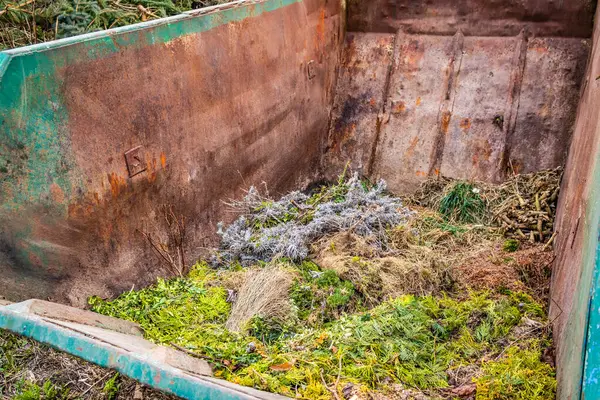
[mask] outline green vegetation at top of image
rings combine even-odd
[[[480,399],[496,399],[497,385],[505,382],[512,385],[510,390],[523,398],[551,398],[554,392],[552,375],[543,383],[517,385],[519,360],[511,361],[512,351],[503,352],[506,344],[514,340],[515,330],[525,320],[533,320],[543,324],[546,317],[542,307],[526,294],[507,291],[505,295],[473,292],[462,299],[428,296],[401,296],[369,310],[362,309],[351,314],[343,311],[353,299],[353,289],[331,271],[324,272],[309,264],[297,266],[298,284],[321,290],[328,297],[321,297],[316,301],[305,293],[299,294],[299,285],[291,285],[291,297],[308,320],[311,308],[321,309],[322,305],[336,307],[339,314],[318,324],[299,323],[291,329],[256,316],[251,320],[245,332],[239,333],[229,332],[224,325],[230,311],[225,292],[219,285],[228,272],[216,271],[203,264],[194,267],[189,277],[158,281],[157,285],[138,291],[129,291],[111,302],[94,297],[89,300],[93,311],[138,322],[143,328],[147,338],[155,342],[184,348],[212,362],[216,376],[232,382],[294,397],[316,399],[330,399],[332,390],[340,391],[347,384],[353,384],[365,391],[384,391],[388,383],[398,383],[417,390],[438,391],[448,387],[448,374],[462,367],[498,356],[498,364],[486,364],[482,366],[484,373],[477,384],[488,387],[489,396]],[[539,354],[540,347],[551,345],[547,335],[541,329],[534,339],[527,336],[517,343],[521,350]],[[516,374],[501,374],[502,363],[510,363]],[[537,371],[545,368],[539,360],[527,359]],[[337,388],[331,388],[340,376]]]
[[[76,0],[30,0],[14,1],[0,0],[0,50],[33,44],[126,25],[179,14],[185,11],[201,7],[224,3],[225,0]]]
[[[441,200],[439,206],[439,212],[448,220],[465,223],[479,223],[485,215],[486,209],[486,205],[484,200],[479,193],[479,189],[470,183],[459,181],[452,186],[444,195]]]

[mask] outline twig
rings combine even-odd
[[[557,234],[557,232],[554,232],[550,238],[544,246],[542,247],[542,251],[545,251],[553,242]]]
[[[99,383],[103,381],[110,375],[116,372],[112,371],[110,371],[101,378],[95,382],[84,391],[80,396],[81,398]]]
[[[185,348],[178,345],[172,342],[169,344],[178,350],[183,352],[193,357],[203,359],[205,358],[201,356],[201,355]]]
[[[337,393],[337,391],[341,375],[342,369],[342,361],[343,355],[341,351],[340,352],[339,362],[338,369],[338,373],[335,384],[335,389]]]
[[[155,243],[150,234],[144,233],[146,232],[141,232],[143,236],[147,239],[150,244],[155,252],[164,260],[168,267],[171,272],[175,275],[179,274],[175,266],[174,262],[169,255],[160,248],[160,246]]]
[[[340,400],[339,396],[336,390],[330,388],[327,384],[324,378],[322,369],[321,371],[320,369],[320,376],[323,384],[326,389],[333,395],[336,400]]]
[[[516,339],[512,341],[506,346],[504,348],[501,352],[493,361],[497,361],[505,352],[505,351],[517,342],[533,332],[547,328],[551,325],[549,323],[538,327],[533,328],[525,332],[520,335]]]
[[[34,2],[36,0],[29,0],[25,2],[16,6],[11,6],[7,5],[4,10],[0,10],[0,16],[7,12],[10,9],[18,11],[23,11],[25,10],[20,10],[21,8]]]

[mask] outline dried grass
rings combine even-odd
[[[406,225],[397,227],[389,231],[389,248],[384,251],[372,245],[373,238],[357,236],[350,232],[341,232],[318,242],[314,250],[315,261],[323,268],[333,270],[343,279],[349,280],[370,304],[376,304],[384,300],[407,294],[422,295],[446,292],[458,292],[465,289],[484,290],[496,290],[507,289],[527,292],[542,302],[548,301],[549,281],[553,253],[540,244],[525,244],[522,249],[515,252],[508,252],[503,249],[505,240],[497,230],[480,225],[454,225],[447,222],[436,212],[424,208],[414,207],[415,215]]]
[[[244,282],[237,295],[237,299],[234,303],[229,317],[226,322],[226,326],[230,331],[239,332],[243,330],[252,317],[259,316],[266,319],[275,318],[282,320],[286,320],[291,314],[291,303],[289,297],[290,288],[294,277],[293,273],[281,267],[274,265],[256,270],[248,270]]]
[[[487,212],[482,217],[482,223],[495,226],[504,236],[531,242],[541,242],[551,245],[554,239],[553,226],[562,175],[562,168],[551,169],[535,173],[510,176],[503,184],[497,185],[481,182],[473,182],[472,184],[485,203]],[[438,177],[425,181],[415,193],[406,201],[411,204],[439,210],[443,200],[456,186],[462,184],[462,181],[442,177]]]
[[[335,271],[342,279],[349,280],[371,305],[406,294],[423,295],[451,290],[454,282],[447,264],[435,256],[435,252],[424,246],[409,246],[400,254],[396,252],[378,253],[375,248],[369,245],[367,240],[348,232],[338,234],[320,242],[315,260],[323,268]]]

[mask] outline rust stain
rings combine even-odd
[[[512,172],[513,170],[515,174],[520,174],[523,170],[523,164],[522,162],[518,160],[512,159],[510,165],[512,166],[511,171]]]
[[[472,157],[472,162],[475,167],[481,162],[485,162],[489,161],[492,154],[492,151],[490,143],[488,140],[483,140],[485,141],[479,143],[474,146],[474,153]]]
[[[325,8],[321,8],[320,14],[318,22],[316,28],[316,39],[315,48],[318,50],[325,42],[325,34],[326,26],[325,21],[326,13]]]
[[[122,190],[122,188],[126,186],[126,182],[124,178],[121,177],[115,173],[109,173],[108,176],[108,180],[111,187],[111,192],[113,197],[118,197]]]
[[[416,172],[416,176],[421,177],[425,177],[427,176],[427,172],[419,170],[417,171]]]
[[[416,40],[411,40],[408,45],[405,49],[404,63],[411,67],[411,69],[415,70],[419,68],[419,65],[424,55],[424,47],[419,45],[421,44]]]
[[[421,104],[421,97],[417,97],[416,102],[416,106],[420,106]]]
[[[50,192],[52,199],[54,203],[61,204],[63,203],[65,198],[64,193],[60,186],[55,183],[51,183],[53,184],[50,187]]]
[[[402,102],[398,102],[394,107],[393,111],[396,115],[397,114],[404,112],[406,110],[406,106],[404,102],[400,101]]]
[[[151,159],[153,160],[148,160],[147,163],[147,171],[148,173],[147,178],[148,182],[152,183],[156,181],[157,175],[156,171],[157,169],[157,162],[155,158]]]
[[[27,257],[28,257],[29,262],[33,265],[38,266],[42,265],[40,258],[35,254],[33,252],[29,252]]]
[[[468,118],[464,118],[464,119],[460,121],[460,127],[463,131],[463,133],[468,133],[469,130],[471,126],[471,120]]]
[[[416,135],[411,141],[405,153],[405,157],[407,158],[411,158],[413,155],[418,143],[419,139]]]
[[[450,111],[444,111],[442,116],[441,123],[441,131],[445,134],[447,134],[452,115]]]
[[[165,168],[166,166],[166,157],[164,153],[161,153],[160,156],[160,160],[162,168]]]

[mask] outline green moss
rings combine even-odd
[[[521,343],[521,347],[511,346],[500,359],[482,364],[483,375],[476,379],[477,389],[476,400],[550,400],[555,398],[556,388],[555,371],[551,366],[540,361],[541,344],[539,340],[532,340],[525,343]]]
[[[503,244],[503,250],[506,252],[514,252],[518,250],[520,246],[520,242],[518,240],[512,239],[507,239]]]

